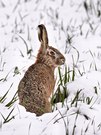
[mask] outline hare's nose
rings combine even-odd
[[[64,64],[65,62],[65,58],[61,58],[60,61],[61,59],[61,64]]]

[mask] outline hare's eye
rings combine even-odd
[[[50,55],[55,55],[55,52],[54,51],[50,51]]]

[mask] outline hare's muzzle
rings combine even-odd
[[[62,64],[65,64],[65,58],[62,58],[61,61]]]
[[[62,65],[65,64],[65,57],[60,57],[58,60],[58,65]]]

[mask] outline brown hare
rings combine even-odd
[[[24,106],[25,107],[27,111],[31,112],[36,113],[37,116],[39,116],[45,113],[53,111],[51,109],[51,103],[49,102],[49,98],[54,89],[55,83],[54,75],[54,71],[56,67],[65,63],[65,59],[63,55],[56,49],[51,46],[48,45],[48,36],[47,31],[44,25],[42,24],[38,26],[38,37],[41,44],[37,57],[35,64],[31,65],[26,72],[24,76],[20,82],[18,88],[18,92],[19,100],[20,104]]]

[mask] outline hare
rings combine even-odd
[[[19,103],[26,108],[27,111],[34,113],[36,113],[37,116],[39,116],[45,113],[50,112],[52,111],[51,107],[51,103],[49,102],[49,98],[54,89],[55,84],[54,71],[56,67],[65,63],[65,57],[56,49],[51,46],[48,45],[48,36],[47,31],[44,25],[42,24],[40,25],[38,25],[38,37],[41,44],[39,51],[37,55],[37,58],[35,63],[29,67],[24,76],[20,82],[18,87],[18,91]]]

